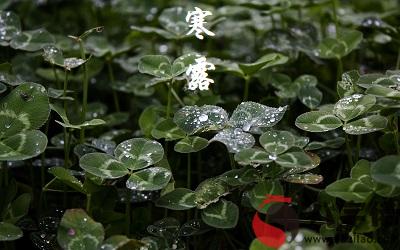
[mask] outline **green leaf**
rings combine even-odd
[[[61,247],[66,250],[97,250],[103,241],[105,232],[103,227],[101,223],[96,222],[91,218],[87,215],[85,211],[81,209],[68,209],[64,214],[59,225],[57,235],[57,240]]]
[[[45,151],[48,141],[46,135],[40,131],[36,130],[19,133],[0,141],[0,161],[13,161],[30,159],[39,155]]]
[[[294,146],[295,140],[295,138],[292,133],[291,133],[287,131],[277,131],[271,130],[273,131],[268,131],[261,135],[260,139],[259,140],[262,147],[268,152],[275,155],[281,154],[285,152]]]
[[[253,63],[243,64],[239,64],[239,68],[243,71],[245,75],[252,75],[263,69],[286,63],[288,61],[288,57],[278,53],[272,53],[263,56]]]
[[[239,209],[237,205],[233,202],[222,199],[216,203],[209,206],[202,211],[201,216],[203,221],[208,225],[217,228],[221,228],[225,229],[230,228],[234,228],[237,224],[239,216]]]
[[[23,235],[23,233],[21,229],[14,225],[6,222],[0,222],[0,241],[12,241],[21,238]]]
[[[249,149],[244,149],[235,154],[234,159],[241,165],[250,165],[254,167],[255,167],[261,164],[266,164],[273,161],[268,153],[261,149],[255,148],[247,148]]]
[[[353,95],[345,97],[341,99],[335,104],[333,112],[337,116],[342,120],[344,121],[348,121],[357,117],[367,112],[371,107],[375,105],[376,101],[376,99],[374,96],[368,95],[357,94],[353,94]]]
[[[170,118],[171,119],[166,119],[158,123],[151,133],[152,135],[155,139],[159,139],[163,138],[167,140],[167,141],[171,141],[181,139],[186,137],[186,133],[176,125],[172,119]]]
[[[222,180],[222,181],[230,186],[242,186],[251,183],[255,182],[259,177],[257,171],[257,170],[252,167],[243,167],[245,168],[235,169],[231,170],[224,173],[219,176],[218,179]]]
[[[339,148],[345,143],[345,139],[342,137],[336,137],[338,138],[329,139],[323,142],[318,141],[314,141],[309,143],[306,148],[306,150],[316,150],[324,148],[333,148],[331,149]]]
[[[317,52],[316,50],[316,55],[321,58],[330,59],[334,58],[339,59],[347,55],[352,51],[358,47],[363,38],[363,34],[360,31],[343,29],[338,31],[336,39],[329,37],[322,40],[318,47]]]
[[[283,195],[283,188],[279,182],[279,181],[268,180],[264,180],[264,181],[257,183],[247,194],[249,198],[251,204],[253,208],[262,213],[266,213],[273,202],[264,206],[260,206],[267,197],[268,194],[279,195]]]
[[[213,130],[219,130],[223,128],[226,124],[228,120],[228,116],[227,112],[223,109],[217,106],[208,105],[200,106],[193,105],[195,106],[186,106],[177,111],[174,116],[174,121],[182,130],[191,135],[197,133]]]
[[[370,87],[364,92],[367,94],[380,97],[383,97],[396,99],[400,99],[400,92],[399,90],[388,87],[377,85],[375,85]]]
[[[334,182],[327,186],[325,190],[331,196],[340,198],[346,201],[352,201],[356,203],[361,203],[365,202],[369,195],[373,193],[372,187],[365,184],[358,180],[349,178],[345,178]]]
[[[189,30],[189,27],[185,19],[185,18],[187,14],[188,10],[179,6],[180,7],[177,7],[167,8],[163,10],[158,19],[160,23],[161,26],[170,33],[173,34],[173,38],[178,39],[185,37],[186,37]],[[167,38],[170,39],[172,38]]]
[[[21,32],[21,25],[19,17],[14,13],[9,11],[0,11],[0,25],[2,33],[0,39],[0,45],[3,46],[8,46],[9,43],[12,38],[16,35]]]
[[[138,69],[140,73],[147,74],[162,78],[165,77],[171,77],[171,63],[168,57],[161,55],[148,55],[144,56],[139,60]]]
[[[195,194],[196,193],[191,190],[184,188],[178,188],[160,197],[156,202],[156,206],[161,207],[162,207],[173,210],[183,210],[192,209],[190,208],[196,207],[195,198]]]
[[[290,172],[303,172],[313,168],[316,167],[309,155],[308,155],[302,151],[297,151],[299,152],[288,152],[278,156],[276,160],[275,159],[276,163],[285,168],[295,168]]]
[[[220,180],[214,179],[206,179],[205,181],[201,182],[198,186],[195,191],[195,202],[198,209],[203,209],[210,205],[210,204],[214,203],[218,201],[220,197],[227,195],[229,190],[228,189]]]
[[[367,117],[356,120],[346,124],[343,126],[343,130],[348,134],[358,135],[365,134],[385,129],[387,125],[388,121],[387,118],[379,115],[372,115]]]
[[[63,67],[64,65],[64,57],[62,52],[60,49],[53,45],[47,45],[43,47],[43,56],[44,60],[52,64],[57,65]]]
[[[181,140],[175,144],[174,149],[176,152],[183,153],[190,153],[197,152],[207,147],[208,145],[208,140],[201,137],[195,136],[190,136]]]
[[[141,191],[152,191],[159,190],[165,187],[171,179],[172,175],[171,171],[165,168],[157,167],[151,167],[131,174],[129,178],[126,183],[127,188],[134,190]]]
[[[5,216],[4,221],[10,223],[14,224],[16,223],[29,212],[30,202],[31,204],[32,199],[32,195],[29,193],[26,193],[22,194],[12,202]]]
[[[310,174],[292,174],[294,175],[289,175],[284,177],[283,179],[287,182],[299,184],[305,184],[312,185],[321,183],[323,181],[323,177],[322,175]]]
[[[318,83],[318,79],[313,75],[309,75],[305,74],[307,75],[302,75],[297,78],[293,83],[299,86],[299,88],[304,87],[316,87]]]
[[[7,86],[4,84],[0,82],[0,94],[1,94],[7,91]]]
[[[122,249],[129,250],[127,249],[136,250],[140,250],[143,245],[144,247],[144,245],[141,241],[133,239],[129,239],[129,238],[123,235],[113,235],[108,238],[104,241],[99,249],[104,250],[124,250]]]
[[[369,161],[365,160],[360,160],[352,167],[350,175],[352,179],[354,179],[358,180],[363,183],[371,187],[375,186],[375,184],[372,178],[370,173],[371,171],[371,165]]]
[[[70,171],[62,167],[53,167],[48,169],[48,172],[55,176],[58,179],[63,183],[67,185],[77,191],[82,193],[86,193],[82,183],[75,177],[70,173]]]
[[[24,131],[38,129],[47,121],[50,110],[48,97],[45,88],[41,85],[34,83],[24,83],[15,88],[9,95],[1,99],[0,104],[0,139],[8,137]]]
[[[158,162],[163,158],[164,152],[162,145],[156,141],[151,140],[143,138],[134,138],[125,141],[119,144],[116,148],[114,153],[116,158],[120,161],[125,164],[125,166],[132,170],[137,170],[145,168]]]
[[[186,72],[187,69],[190,65],[195,63],[195,58],[196,60],[199,56],[199,55],[194,53],[191,53],[181,56],[174,61],[172,65],[171,72],[174,77],[176,77]]]
[[[240,128],[244,131],[259,132],[259,128],[266,128],[271,127],[275,125],[282,119],[285,112],[286,112],[287,106],[276,108],[269,107],[264,105],[253,102],[241,102],[234,111],[229,121],[230,125],[236,128]]]
[[[84,123],[73,125],[75,124],[71,124],[64,109],[59,106],[55,105],[56,104],[51,104],[51,109],[57,113],[61,118],[64,121],[62,122],[56,120],[56,124],[57,123],[66,128],[78,129],[82,129],[88,127],[97,126],[105,124],[105,121],[101,119],[93,119],[88,121],[82,122]]]
[[[154,106],[150,106],[145,109],[141,114],[139,118],[139,126],[146,137],[150,137],[151,133],[151,132],[156,125],[157,125],[161,118],[161,114],[164,112],[159,108],[161,107]]]
[[[244,149],[250,148],[255,144],[255,140],[253,136],[251,134],[244,132],[240,129],[239,129],[228,128],[221,131],[214,136],[210,141],[210,142],[217,141],[223,143],[227,148],[230,153],[236,153]]]
[[[314,87],[306,86],[302,86],[299,91],[298,93],[298,97],[301,102],[310,109],[314,109],[318,107],[320,104],[322,100],[323,95],[321,91],[318,88]]]
[[[400,156],[390,155],[389,156],[385,156],[376,161],[373,165],[372,163],[371,174],[372,178],[377,182],[380,183],[397,187],[400,187]]]
[[[338,81],[337,86],[337,91],[340,97],[341,98],[354,94],[356,90],[356,84],[360,76],[359,72],[355,70],[351,70],[353,71],[349,71],[342,74],[342,78],[341,81]]]
[[[13,37],[11,43],[10,41],[10,46],[15,49],[25,50],[30,52],[37,51],[43,48],[44,46],[55,43],[55,39],[54,38],[49,32],[44,29],[36,29],[38,30],[26,31],[20,32]]]
[[[90,153],[86,154],[80,158],[79,163],[80,167],[89,173],[104,179],[114,179],[122,177],[129,173],[129,172],[124,165],[113,157],[107,154],[101,153]]]
[[[333,130],[342,126],[343,124],[341,120],[335,116],[330,113],[321,111],[313,111],[302,114],[296,118],[295,125],[299,128],[306,131],[313,132],[324,132],[328,131]]]

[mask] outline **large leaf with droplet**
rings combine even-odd
[[[159,139],[163,138],[167,140],[167,141],[171,141],[181,139],[186,137],[186,133],[175,124],[172,119],[165,119],[157,124],[155,128],[154,127],[151,133],[151,134],[155,139]]]
[[[151,140],[143,138],[134,138],[125,141],[119,144],[116,148],[114,153],[116,158],[120,161],[125,164],[125,166],[132,170],[136,170],[145,168],[158,162],[163,158],[164,152],[162,145],[156,141]]]
[[[130,239],[127,237],[123,235],[113,235],[108,238],[104,241],[99,249],[104,250],[123,250],[123,249],[127,250],[129,249],[134,250],[138,250],[143,249],[144,243],[138,240],[134,239]]]
[[[313,132],[324,132],[328,131],[333,130],[342,126],[343,124],[341,120],[334,115],[330,113],[322,111],[313,111],[302,114],[296,118],[295,125],[299,128],[306,131]]]
[[[178,188],[162,196],[155,202],[158,207],[162,207],[173,210],[185,210],[190,209],[194,207],[196,207],[195,198],[195,194],[196,193],[191,190],[184,188]]]
[[[206,105],[200,107],[195,105],[196,106],[186,106],[177,111],[174,116],[174,122],[184,131],[189,134],[191,134],[213,130],[219,130],[223,128],[226,124],[228,120],[228,115],[226,111],[218,106]]]
[[[230,125],[236,128],[241,128],[245,131],[258,131],[259,128],[271,127],[275,125],[282,119],[285,112],[286,112],[287,106],[276,108],[270,107],[260,104],[253,102],[243,102],[239,104],[232,114],[232,115],[229,121]]]
[[[373,193],[372,187],[369,186],[356,179],[344,178],[333,183],[327,186],[325,190],[331,196],[340,198],[346,201],[352,201],[358,203],[365,202],[369,195]]]
[[[278,156],[276,160],[275,161],[281,166],[285,168],[293,168],[292,173],[295,172],[301,172],[306,171],[313,168],[317,166],[309,155],[302,151],[297,151],[299,152],[288,152]]]
[[[95,221],[90,217],[86,213],[83,209],[68,209],[64,214],[59,225],[57,235],[57,240],[61,247],[66,250],[97,250],[103,241],[105,232],[102,224]]]
[[[50,106],[52,110],[56,112],[61,118],[63,121],[63,122],[55,120],[57,121],[55,122],[66,128],[81,129],[86,127],[90,127],[97,126],[105,124],[105,121],[101,119],[94,119],[87,121],[84,122],[80,124],[71,124],[64,109],[59,106],[55,105],[56,104],[51,104]]]
[[[333,112],[337,116],[342,120],[344,121],[348,121],[357,117],[364,113],[366,113],[371,107],[375,105],[376,101],[375,97],[370,95],[354,94],[355,95],[348,96],[341,99],[335,104]]]
[[[19,133],[0,141],[0,161],[11,161],[24,160],[32,158],[37,156],[44,152],[46,148],[48,141],[46,135],[41,132],[42,131],[34,130]]]
[[[371,174],[372,178],[377,182],[380,183],[397,187],[400,187],[400,156],[390,155],[389,156],[385,156],[376,161],[373,165],[372,163]]]
[[[247,148],[249,149],[244,149],[235,154],[234,159],[241,165],[251,165],[255,167],[261,164],[266,164],[273,161],[268,153],[261,149],[257,148]]]
[[[313,185],[314,184],[318,184],[323,181],[323,176],[314,174],[292,174],[294,175],[289,175],[284,177],[284,180],[291,183],[302,184],[309,184]]]
[[[50,110],[48,97],[45,88],[41,85],[34,83],[26,83],[18,86],[8,95],[0,101],[0,139],[11,136],[24,131],[38,129],[45,123],[48,118]]]
[[[346,124],[343,126],[343,130],[348,134],[358,135],[370,133],[377,131],[382,130],[386,128],[388,122],[387,118],[379,115],[372,115],[367,117],[356,120]]]
[[[360,76],[359,72],[355,70],[351,70],[353,71],[349,71],[342,74],[342,76],[341,80],[337,82],[337,91],[339,95],[340,98],[354,94],[356,89],[356,84]]]
[[[21,32],[21,25],[19,17],[14,13],[9,11],[1,11],[0,14],[0,30],[1,34],[0,39],[0,45],[3,46],[8,46],[9,42],[14,36],[20,32]]]
[[[400,99],[400,92],[399,90],[383,86],[378,85],[374,85],[366,90],[365,93],[370,95],[382,97],[397,99]]]
[[[14,225],[9,223],[4,222],[0,222],[0,241],[12,241],[21,238],[23,235],[23,233],[21,229]]]
[[[168,57],[161,55],[147,55],[142,57],[139,61],[138,68],[139,72],[142,73],[152,75],[161,78],[166,77],[170,77],[171,75],[171,63]]]
[[[255,140],[253,136],[251,134],[244,132],[240,129],[236,128],[236,129],[232,128],[228,128],[221,131],[214,136],[209,142],[218,141],[224,144],[227,148],[229,152],[233,153],[237,153],[242,150],[245,149],[250,148],[255,144]]]
[[[244,168],[237,169],[233,169],[222,174],[217,178],[230,186],[240,186],[248,184],[256,181],[259,177],[257,170],[252,167],[242,167]]]
[[[288,61],[288,57],[278,53],[272,53],[263,56],[253,63],[243,64],[239,64],[239,68],[243,71],[245,75],[252,75],[263,69],[265,69],[274,66],[286,63]]]
[[[90,153],[86,154],[80,158],[79,163],[80,167],[89,173],[104,179],[113,179],[122,177],[129,173],[127,169],[124,164],[118,161],[113,157],[107,154],[101,153]]]
[[[299,91],[298,93],[298,97],[301,102],[310,109],[314,109],[318,107],[320,104],[322,100],[323,95],[321,91],[318,88],[309,86],[302,86]]]
[[[55,177],[63,183],[67,185],[75,190],[79,192],[84,193],[86,192],[82,183],[75,177],[71,174],[70,170],[66,169],[62,167],[51,167],[53,168],[49,168],[48,172],[55,176]]]
[[[209,205],[218,201],[221,196],[227,195],[229,190],[228,189],[220,180],[214,179],[207,179],[199,184],[195,191],[195,201],[197,208],[202,209],[206,208]]]
[[[194,53],[190,53],[181,56],[174,61],[172,65],[171,72],[172,76],[176,77],[177,76],[178,76],[185,72],[190,65],[195,63],[195,59],[199,57],[199,55]]]
[[[237,224],[239,216],[239,209],[237,205],[233,202],[222,199],[216,203],[212,204],[203,210],[201,214],[202,220],[208,225],[217,228],[223,228],[225,229],[230,228],[234,228]]]
[[[250,190],[247,193],[250,203],[254,209],[255,209],[262,213],[267,213],[269,206],[270,208],[270,204],[263,206],[262,204],[265,199],[266,199],[268,194],[275,195],[283,195],[283,189],[279,181],[268,180],[264,180],[264,181],[258,183]]]
[[[190,153],[197,152],[207,147],[208,145],[208,140],[201,137],[195,136],[190,136],[181,140],[175,144],[174,149],[176,152],[183,153]]]
[[[271,130],[273,131],[268,131],[264,133],[261,135],[259,140],[262,147],[268,152],[277,155],[285,152],[289,149],[294,146],[295,140],[295,138],[292,133],[291,133],[287,131],[277,131]]]
[[[161,26],[166,30],[173,34],[178,39],[186,36],[186,34],[189,30],[189,28],[188,24],[185,19],[188,12],[188,10],[180,6],[179,7],[175,7],[164,9],[160,15],[158,19],[160,23]]]
[[[336,38],[329,37],[322,40],[317,49],[316,54],[318,57],[323,58],[330,59],[334,58],[339,59],[347,55],[352,51],[357,48],[361,41],[362,41],[363,35],[360,31],[354,30],[350,30],[344,29],[346,30],[339,30]]]
[[[39,50],[43,48],[44,46],[55,43],[55,40],[53,36],[47,31],[43,29],[38,29],[36,30],[20,32],[14,36],[11,42],[10,41],[10,46],[15,49],[18,49],[27,51],[31,52]]]
[[[131,174],[129,178],[126,183],[127,188],[132,190],[143,191],[152,191],[159,190],[165,187],[171,179],[172,175],[171,171],[165,168],[159,167],[151,167]]]

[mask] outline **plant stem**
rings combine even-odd
[[[64,79],[63,94],[64,102],[63,101],[64,105],[64,110],[66,114],[67,112],[67,103],[66,96],[68,85],[68,72],[65,68],[64,74],[64,76],[65,74]]]
[[[348,134],[346,134],[345,139],[346,147],[346,151],[348,152],[346,152],[348,160],[349,165],[349,169],[351,169],[353,165],[352,153],[352,149],[350,143],[349,137]]]
[[[109,78],[112,85],[115,85],[115,80],[112,66],[111,62],[111,58],[110,60],[107,60],[107,63]],[[114,101],[114,105],[117,112],[121,111],[120,110],[119,101],[117,93],[115,89],[113,88],[112,87],[112,92]]]
[[[236,168],[235,162],[233,154],[231,154],[228,150],[228,153],[230,161],[231,168],[234,169]]]
[[[173,87],[171,87],[171,92],[174,97],[183,108],[185,105],[184,103],[179,96],[178,96]]]
[[[58,77],[55,66],[53,65],[55,64],[52,64],[52,68],[55,79],[55,81],[57,88],[61,88]]]
[[[247,101],[249,92],[250,78],[251,77],[247,76],[245,78],[245,84],[243,96],[243,101]]]
[[[337,61],[337,73],[336,80],[338,81],[340,80],[343,73],[343,64],[341,58],[338,58]]]
[[[131,213],[131,199],[130,201],[131,196],[131,192],[132,191],[128,190],[128,193],[126,201],[125,214],[126,218],[125,219],[125,233],[128,237],[130,233]]]
[[[191,170],[192,172],[191,165],[191,155],[189,152],[187,155],[187,188],[190,189],[191,189],[191,173],[192,175]]]
[[[41,156],[41,187],[43,188],[45,185],[45,167],[46,151],[44,151]],[[47,136],[49,129],[49,124],[51,119],[51,115],[50,113],[48,120],[46,122],[45,129],[45,133]]]
[[[171,82],[167,84],[168,86],[168,92],[166,112],[166,117],[167,119],[170,118],[171,114],[172,98],[171,99],[172,95],[172,82]]]
[[[89,216],[90,214],[91,216],[91,206],[92,196],[91,194],[87,194],[86,205],[86,210]]]
[[[86,117],[87,106],[88,92],[88,80],[87,67],[86,62],[83,66],[84,71],[83,74],[83,90],[82,103],[81,122],[84,122]],[[79,40],[79,44],[81,56],[81,59],[86,60],[85,52],[83,44],[83,42],[80,38]],[[85,131],[83,127],[80,131],[80,141],[82,144],[85,140]]]

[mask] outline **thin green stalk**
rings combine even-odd
[[[41,187],[43,188],[45,185],[45,167],[46,151],[44,151],[41,156]],[[47,135],[49,130],[49,126],[51,118],[51,114],[50,113],[48,120],[46,121],[45,130],[45,134]]]
[[[125,219],[125,233],[128,237],[130,233],[131,215],[131,202],[130,197],[131,199],[131,194],[129,190],[128,192],[128,196],[126,200],[125,213],[126,218]]]
[[[228,153],[230,161],[231,168],[234,169],[236,168],[236,166],[233,154],[231,154],[228,150]]]
[[[174,97],[181,106],[184,107],[185,105],[184,103],[175,91],[173,87],[171,87],[171,92]]]
[[[84,67],[83,78],[83,89],[82,104],[81,121],[84,122],[85,120],[87,108],[88,92],[88,84],[89,86],[88,80],[87,67],[86,63],[82,66]],[[81,57],[81,59],[86,60],[85,50],[84,47],[83,42],[80,38],[79,41],[79,42]],[[80,141],[82,144],[85,140],[85,131],[83,127],[80,131]]]
[[[52,68],[55,79],[55,82],[58,89],[59,89],[61,88],[58,76],[56,70],[56,69],[54,65],[55,64],[52,64]]]
[[[338,58],[337,63],[337,76],[336,78],[338,82],[341,78],[343,73],[343,64],[341,58]]]
[[[187,188],[190,189],[191,189],[191,176],[192,172],[191,165],[191,155],[189,152],[187,155]]]
[[[243,101],[247,101],[249,93],[250,78],[251,77],[247,76],[245,78],[245,84],[243,96]]]
[[[64,78],[63,93],[64,103],[63,101],[64,105],[64,110],[67,114],[67,102],[66,98],[68,86],[68,72],[65,68],[64,74]]]
[[[172,98],[171,99],[172,95],[172,82],[171,82],[167,84],[168,86],[168,92],[166,112],[166,118],[170,118],[171,114]]]
[[[89,216],[90,214],[91,216],[91,206],[92,196],[89,192],[89,194],[87,194],[86,203],[86,210]]]
[[[355,157],[355,161],[356,163],[359,159],[360,152],[361,146],[362,137],[361,135],[357,135],[357,143]]]
[[[347,133],[345,137],[346,149],[346,153],[348,160],[349,165],[349,169],[351,169],[353,167],[352,150],[350,143],[350,140],[348,135]]]
[[[114,74],[112,66],[111,60],[107,60],[107,64],[109,77],[110,81],[113,86],[115,85],[115,81]],[[113,96],[114,104],[116,111],[119,112],[120,110],[119,101],[118,96],[116,90],[112,88],[112,92]]]

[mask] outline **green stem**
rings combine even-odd
[[[184,107],[185,105],[184,103],[175,91],[173,87],[171,87],[171,92],[174,97],[181,106]]]
[[[45,185],[45,167],[46,151],[44,151],[41,156],[41,187],[43,188]],[[50,113],[48,120],[46,121],[45,130],[45,134],[47,135],[49,130],[49,126],[51,118],[51,114]]]
[[[171,82],[167,84],[168,86],[168,92],[166,112],[166,117],[167,119],[170,118],[171,114],[172,98],[171,99],[172,95],[172,82]]]
[[[115,81],[114,74],[111,62],[111,60],[108,60],[107,63],[109,77],[110,81],[113,86],[115,85]],[[114,101],[114,105],[117,112],[121,111],[120,110],[118,95],[115,89],[113,88],[112,87],[112,92]]]
[[[86,205],[86,210],[89,216],[90,214],[91,216],[91,206],[92,196],[91,194],[87,194]]]
[[[58,76],[56,70],[56,69],[54,65],[55,64],[52,64],[52,68],[55,79],[55,82],[58,89],[59,89],[61,88]]]
[[[190,189],[191,189],[191,176],[192,172],[191,165],[191,155],[189,152],[187,155],[187,188]]]
[[[82,66],[84,67],[83,78],[83,90],[82,103],[81,122],[84,122],[86,117],[87,106],[88,94],[88,80],[87,67],[86,63]],[[80,38],[79,41],[79,42],[81,57],[81,59],[86,60],[85,51],[84,47],[83,42]],[[83,127],[80,131],[80,141],[82,144],[85,140],[85,131]]]
[[[229,152],[228,153],[230,161],[231,168],[234,169],[236,168],[235,160],[234,159],[234,155]]]
[[[126,200],[125,213],[126,218],[125,219],[125,233],[128,237],[130,233],[131,213],[131,199],[130,201],[131,195],[131,193],[128,189],[128,195]]]
[[[349,165],[349,169],[351,169],[353,167],[352,150],[350,143],[349,137],[347,133],[345,137],[346,148],[346,152],[348,160]]]
[[[337,63],[337,81],[339,81],[340,80],[343,73],[343,64],[341,58],[338,58]]]
[[[356,163],[359,159],[360,152],[361,146],[362,137],[361,135],[357,135],[357,143],[355,157],[355,161]]]
[[[66,98],[68,85],[68,72],[65,68],[64,74],[64,78],[63,93],[64,103],[63,101],[64,105],[64,110],[67,114],[67,102]]]
[[[245,78],[245,84],[243,96],[243,101],[247,101],[249,93],[250,78],[251,77],[247,76]]]

